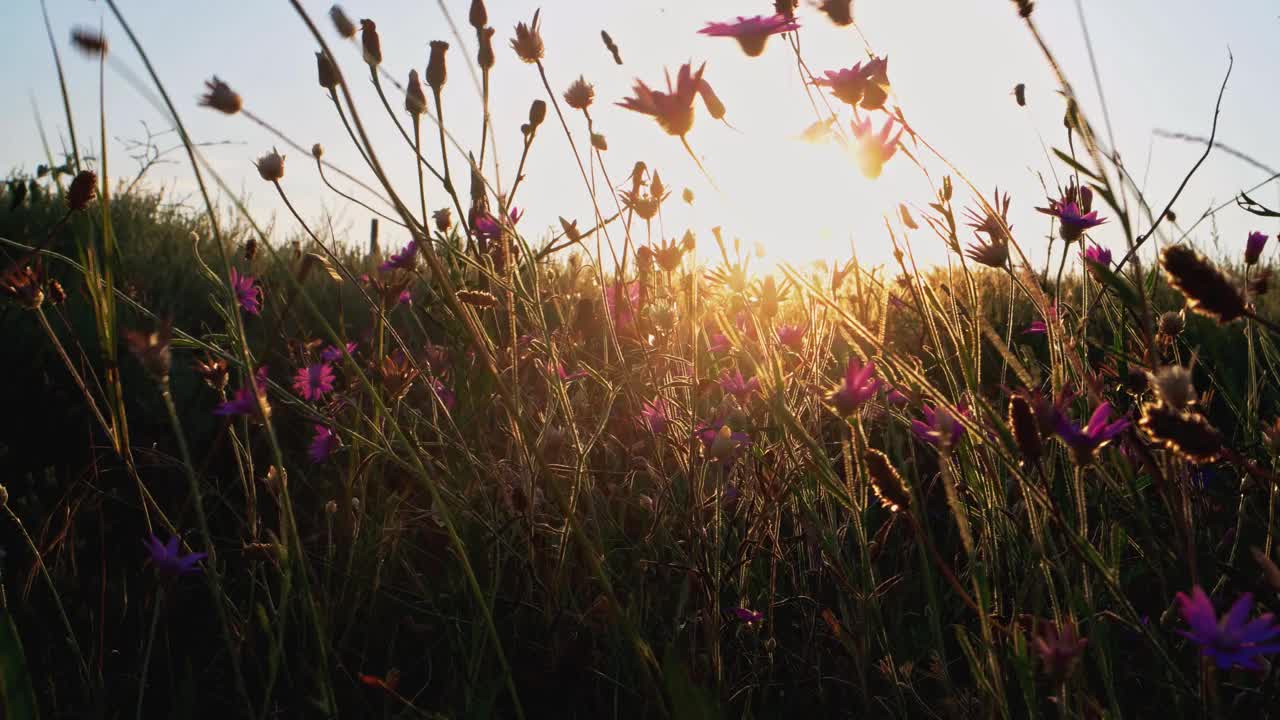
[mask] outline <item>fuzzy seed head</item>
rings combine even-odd
[[[1186,296],[1190,308],[1197,313],[1216,319],[1219,323],[1226,324],[1247,314],[1244,298],[1232,282],[1204,256],[1185,245],[1173,245],[1165,248],[1161,255],[1161,262],[1169,282]]]
[[[96,195],[97,185],[97,178],[95,172],[84,170],[77,174],[70,185],[67,195],[67,202],[70,210],[75,211],[83,210],[92,202]]]
[[[255,164],[262,179],[269,182],[277,182],[283,178],[284,174],[284,156],[280,155],[277,150],[273,148],[271,152],[264,155],[257,160]]]
[[[536,11],[530,24],[518,23],[515,29],[515,36],[511,42],[511,46],[523,62],[534,65],[542,60],[545,51],[543,41],[540,34],[539,21],[540,10]]]
[[[872,488],[884,507],[891,512],[896,513],[911,506],[911,496],[910,489],[884,453],[875,449],[868,449],[864,455]]]
[[[1177,410],[1163,404],[1149,403],[1144,405],[1140,425],[1153,440],[1187,461],[1199,464],[1213,462],[1218,459],[1223,447],[1223,436],[1201,414]]]
[[[1158,325],[1159,333],[1169,338],[1175,338],[1182,334],[1185,327],[1185,310],[1168,311],[1161,314],[1159,318]]]
[[[1150,385],[1157,399],[1160,403],[1177,411],[1184,411],[1191,405],[1195,404],[1197,396],[1192,380],[1192,373],[1190,369],[1176,365],[1169,365],[1160,368],[1149,374]]]
[[[465,289],[456,291],[456,296],[459,301],[465,304],[481,308],[491,308],[497,305],[497,298],[490,293],[482,290]]]
[[[564,94],[564,98],[567,104],[572,108],[578,110],[585,110],[592,104],[595,94],[593,86],[585,81],[584,77],[580,76],[569,88]]]

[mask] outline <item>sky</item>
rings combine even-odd
[[[794,138],[816,119],[788,43],[774,37],[762,57],[748,59],[732,40],[697,35],[705,22],[771,12],[770,0],[601,0],[490,0],[497,56],[491,105],[503,186],[510,187],[529,103],[546,95],[535,67],[521,63],[508,46],[515,25],[540,7],[549,81],[558,95],[580,74],[595,86],[594,125],[607,137],[606,170],[617,187],[641,159],[676,190],[652,231],[654,240],[694,231],[705,258],[712,252],[711,227],[763,250],[767,262],[798,263],[856,255],[875,264],[890,260],[886,221],[899,204],[924,208],[933,196],[929,179],[900,155],[872,182],[832,145],[808,145]],[[1204,147],[1156,135],[1157,129],[1207,137],[1230,52],[1234,67],[1222,104],[1217,139],[1268,168],[1280,168],[1280,95],[1274,92],[1280,61],[1273,42],[1280,27],[1280,6],[1269,0],[1039,0],[1034,17],[1103,141],[1114,144],[1153,205],[1164,207]],[[1038,48],[1006,0],[855,0],[856,28],[837,28],[804,0],[799,13],[803,59],[814,73],[849,66],[873,53],[888,57],[894,98],[916,130],[989,197],[996,187],[1011,195],[1013,233],[1033,261],[1044,262],[1049,222],[1034,211],[1066,169],[1047,158],[1046,147],[1065,148],[1064,102]],[[216,74],[242,94],[246,107],[304,147],[322,143],[326,159],[374,184],[315,77],[314,40],[285,0],[118,0],[196,141],[218,143],[202,150],[212,165],[280,239],[300,229],[251,163],[274,145],[286,155],[285,189],[309,223],[331,213],[338,236],[364,242],[370,214],[325,190],[311,161],[244,117],[227,117],[196,104],[205,79]],[[68,36],[75,25],[102,26],[113,47],[106,78],[107,151],[112,178],[132,179],[137,170],[127,143],[173,126],[116,68],[143,75],[141,61],[101,1],[48,0],[54,38],[62,53],[78,138],[98,156],[98,66],[72,50]],[[348,15],[378,22],[386,68],[398,79],[425,67],[430,40],[449,41],[449,79],[444,91],[446,123],[464,148],[479,146],[481,103],[465,59],[475,54],[474,35],[466,23],[469,0],[346,0]],[[67,126],[38,0],[6,0],[0,35],[0,85],[11,90],[4,132],[0,134],[0,169],[29,171],[44,160],[39,123],[57,150],[66,141]],[[553,112],[535,140],[515,203],[527,212],[519,227],[536,246],[565,217],[592,225],[590,196]],[[636,78],[661,86],[663,71],[689,61],[706,62],[706,76],[728,108],[727,126],[700,112],[688,140],[719,188],[708,183],[679,144],[649,118],[617,107]],[[416,195],[413,157],[373,92],[357,46],[341,42],[324,15],[330,3],[303,1],[339,57],[379,154],[402,195]],[[1203,213],[1275,172],[1215,150],[1174,207],[1183,230]],[[1280,222],[1253,217],[1232,205],[1190,235],[1205,247],[1238,253],[1249,230],[1277,233]],[[176,203],[198,204],[190,169],[178,152],[146,175]],[[909,237],[919,263],[946,262],[942,242],[923,228]],[[1079,13],[1083,9],[1111,122],[1104,119]],[[1125,241],[1114,221],[1092,233],[1096,242],[1120,252]],[[566,116],[579,150],[587,146],[585,122],[578,112]],[[618,42],[625,65],[616,66],[599,39],[603,28]],[[947,172],[941,161],[916,148],[935,183]],[[1280,205],[1280,183],[1272,183],[1253,196],[1265,204]],[[429,208],[448,205],[439,185],[427,186]],[[1018,107],[1009,93],[1018,82],[1027,86],[1028,107]],[[408,241],[402,237],[384,226],[384,248]],[[956,201],[972,205],[970,190],[957,183]],[[340,187],[376,204],[349,183],[331,176]],[[685,186],[695,193],[692,207],[678,199]],[[391,88],[393,108],[404,122],[399,95]],[[467,163],[456,153],[450,163],[457,174]],[[442,8],[447,8],[462,37],[455,36]],[[438,143],[431,142],[426,157],[438,161]]]

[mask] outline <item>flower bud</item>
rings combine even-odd
[[[71,37],[74,45],[85,54],[92,57],[105,57],[108,51],[108,43],[104,36],[97,31],[89,28],[78,27],[73,29]]]
[[[171,364],[170,342],[171,338],[171,327],[169,321],[162,321],[153,332],[143,332],[128,330],[124,331],[124,339],[129,349],[138,359],[142,365],[158,382],[167,383]]]
[[[426,112],[427,106],[425,95],[416,70],[410,70],[409,75],[406,93],[405,104],[405,108],[408,113],[414,116],[418,116]]]
[[[321,87],[330,91],[334,91],[339,83],[339,78],[337,70],[329,60],[327,55],[323,52],[316,52],[318,82]]]
[[[311,154],[315,159],[319,160],[322,158],[324,151],[322,145],[318,143],[314,143],[311,149]]]
[[[450,208],[446,207],[432,212],[432,218],[438,231],[442,233],[448,233],[452,225],[451,212]]]
[[[472,0],[469,13],[469,21],[472,27],[479,31],[483,30],[488,23],[488,17],[486,8],[483,0]]]
[[[536,99],[531,104],[528,118],[531,131],[536,131],[545,119],[547,110],[546,103],[540,99]]]
[[[438,93],[445,84],[447,79],[446,52],[449,48],[449,43],[442,41],[436,40],[430,42],[430,54],[425,76],[428,86]]]
[[[60,305],[66,301],[68,296],[66,291],[57,279],[50,279],[46,285],[46,296],[51,305]]]
[[[330,9],[329,14],[332,22],[337,32],[343,37],[350,40],[356,36],[357,30],[355,25],[340,6],[335,4]]]
[[[369,19],[361,19],[361,41],[364,60],[372,67],[376,67],[382,63],[382,54],[379,36],[377,32],[375,22]]]
[[[1184,367],[1176,365],[1169,365],[1160,368],[1149,374],[1149,381],[1156,397],[1162,404],[1178,411],[1186,410],[1190,406],[1196,402],[1197,396],[1192,380],[1192,374],[1190,370]]]
[[[272,152],[266,154],[259,158],[255,164],[262,178],[269,182],[277,182],[283,178],[284,172],[284,156],[281,155],[273,148]]]
[[[597,133],[591,133],[591,143],[592,147],[601,152],[608,151],[608,146],[607,141],[604,135]]]
[[[1245,258],[1246,264],[1251,265],[1257,264],[1268,239],[1267,235],[1261,232],[1254,231],[1249,234],[1246,245]]]

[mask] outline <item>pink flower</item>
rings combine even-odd
[[[1110,250],[1103,248],[1095,243],[1090,245],[1084,252],[1083,256],[1086,261],[1097,264],[1109,269],[1112,261],[1112,254]]]
[[[714,354],[719,355],[729,352],[732,348],[731,344],[728,338],[725,334],[718,332],[710,333],[709,340],[709,351]]]
[[[308,401],[317,401],[334,389],[335,375],[331,366],[327,363],[320,363],[300,368],[295,375],[293,388],[304,399]]]
[[[718,461],[726,468],[731,465],[751,443],[749,436],[745,433],[733,431],[731,427],[722,419],[718,419],[710,423],[700,423],[695,430],[695,436],[703,443],[705,456],[709,459]]]
[[[1045,322],[1041,320],[1036,320],[1031,322],[1023,332],[1024,335],[1031,334],[1047,334],[1047,327]]]
[[[849,68],[824,71],[825,78],[816,78],[813,82],[814,86],[829,87],[836,98],[856,108],[860,102],[864,109],[871,110],[881,109],[887,99],[889,83],[887,76],[887,58],[878,58],[870,61],[865,65],[858,63]]]
[[[387,272],[398,269],[407,270],[413,270],[416,265],[416,260],[418,249],[416,242],[410,241],[401,251],[392,255],[385,261],[379,265],[379,271],[383,272]]]
[[[447,410],[452,411],[456,404],[456,394],[446,386],[437,378],[433,378],[431,382],[431,388],[434,393],[440,400]]]
[[[1103,447],[1129,427],[1131,422],[1123,417],[1110,423],[1112,408],[1108,402],[1103,402],[1095,409],[1086,425],[1082,427],[1077,426],[1068,419],[1064,413],[1057,411],[1054,423],[1054,431],[1072,451],[1078,464],[1087,465],[1092,461],[1097,450]]]
[[[875,362],[869,362],[864,366],[855,359],[851,357],[841,382],[828,395],[828,399],[842,418],[851,415],[864,404],[875,396],[881,386],[880,382],[875,376]]]
[[[856,141],[855,156],[863,175],[869,179],[879,178],[885,163],[893,157],[905,128],[899,129],[898,133],[890,139],[895,124],[892,118],[887,120],[879,133],[873,131],[870,117],[852,120],[852,128]]]
[[[562,383],[568,383],[587,376],[587,371],[581,370],[571,373],[565,370],[565,366],[561,363],[548,362],[548,371],[556,374]]]
[[[771,16],[758,16],[747,18],[739,16],[734,22],[710,22],[698,33],[715,37],[732,37],[737,40],[745,54],[752,58],[762,54],[769,36],[799,29],[799,24],[793,19],[779,14]]]
[[[671,135],[681,137],[687,134],[692,127],[694,119],[694,110],[693,103],[702,79],[705,62],[696,72],[692,71],[691,64],[687,63],[680,68],[675,87],[672,87],[669,72],[667,76],[667,92],[653,91],[643,81],[636,80],[633,90],[635,97],[624,99],[618,106],[654,117],[665,131]]]
[[[909,397],[896,388],[890,388],[886,394],[886,402],[891,405],[900,407],[909,404]]]
[[[1106,219],[1100,219],[1096,211],[1091,211],[1092,199],[1092,190],[1088,187],[1079,187],[1071,186],[1059,200],[1050,200],[1049,208],[1035,208],[1038,212],[1059,218],[1059,235],[1063,241],[1069,243],[1080,239],[1086,231],[1105,223]]]
[[[473,231],[478,239],[493,242],[501,238],[503,227],[495,218],[487,213],[477,215],[473,225]],[[513,229],[523,215],[518,208],[512,207],[508,214],[508,226]]]
[[[801,325],[783,325],[777,328],[777,337],[780,344],[797,352],[803,350],[804,338],[807,329]]]
[[[720,380],[720,387],[724,392],[734,396],[740,403],[744,403],[759,390],[759,383],[757,378],[753,377],[747,381],[739,370],[730,375],[727,371]]]
[[[608,311],[613,320],[616,331],[621,332],[631,329],[634,324],[643,301],[644,288],[637,280],[620,286],[617,284],[611,285],[606,289],[605,304]]]
[[[402,291],[398,296],[397,300],[397,304],[411,304],[413,299],[411,291],[407,289]]]
[[[637,421],[642,428],[646,428],[655,435],[661,435],[666,429],[670,423],[670,419],[668,415],[668,405],[664,399],[660,398],[654,401],[644,401]]]
[[[338,445],[337,436],[331,429],[324,425],[315,424],[313,438],[308,448],[308,456],[311,462],[318,464],[327,460]]]
[[[747,625],[752,625],[761,622],[764,618],[764,614],[760,612],[751,610],[746,608],[739,607],[734,608],[730,611],[737,620]]]
[[[261,288],[257,285],[253,276],[242,275],[233,267],[230,271],[231,286],[239,304],[243,311],[256,316],[260,314],[263,295]]]

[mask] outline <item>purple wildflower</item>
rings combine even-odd
[[[1031,322],[1023,332],[1024,335],[1029,334],[1047,334],[1047,326],[1045,322],[1041,320],[1036,320]]]
[[[737,40],[744,53],[750,57],[756,57],[762,54],[769,36],[799,29],[799,24],[793,19],[780,14],[769,16],[758,16],[747,18],[739,16],[735,22],[711,22],[697,32],[704,35],[716,37],[732,37]]]
[[[670,423],[667,402],[660,398],[654,401],[644,401],[637,421],[642,428],[646,428],[655,435],[661,435],[666,429]]]
[[[320,356],[323,361],[332,363],[340,361],[347,355],[354,355],[358,345],[354,342],[350,342],[345,344],[345,355],[342,348],[331,345],[322,350]]]
[[[266,406],[267,412],[270,413],[270,406],[267,402],[265,385],[267,378],[267,366],[261,366],[253,378],[235,392],[231,399],[221,403],[213,409],[213,414],[220,416],[228,416],[245,415],[257,417],[261,414],[262,406]]]
[[[503,227],[492,215],[485,213],[477,216],[473,226],[473,230],[477,238],[489,242],[494,242],[501,238]],[[513,228],[522,216],[522,212],[518,208],[512,207],[508,214],[508,225]]]
[[[1109,269],[1112,261],[1112,254],[1110,250],[1103,248],[1095,243],[1090,245],[1084,252],[1083,256],[1086,261],[1099,265],[1105,268]]]
[[[456,394],[446,386],[437,378],[433,378],[431,382],[431,388],[446,409],[452,412],[456,404]]]
[[[1109,402],[1104,402],[1097,407],[1084,427],[1077,427],[1061,411],[1057,411],[1054,423],[1054,431],[1072,450],[1079,464],[1086,465],[1091,462],[1097,450],[1103,447],[1129,427],[1130,421],[1123,417],[1110,423],[1112,408]]]
[[[605,296],[605,304],[608,311],[613,320],[616,331],[623,332],[631,329],[635,323],[638,311],[643,303],[644,288],[637,280],[620,286],[617,284],[611,285],[607,288]]]
[[[254,277],[249,275],[242,275],[233,267],[230,271],[231,286],[237,300],[243,311],[256,316],[260,314],[263,295],[262,290],[256,283]]]
[[[737,607],[730,610],[731,614],[739,621],[747,625],[753,625],[760,622],[764,619],[764,614],[760,612],[741,607]]]
[[[148,559],[160,575],[167,578],[173,578],[178,576],[196,574],[200,572],[198,564],[201,560],[207,557],[207,553],[199,552],[184,555],[180,554],[179,543],[177,536],[171,536],[167,542],[163,543],[155,535],[151,535],[143,542],[149,555]]]
[[[1067,191],[1061,200],[1050,200],[1050,208],[1036,208],[1039,212],[1058,218],[1060,224],[1059,235],[1067,243],[1079,240],[1085,232],[1106,222],[1106,219],[1100,219],[1096,211],[1091,211],[1092,191],[1089,187],[1071,187]]]
[[[710,333],[709,342],[709,348],[710,352],[717,355],[726,353],[731,350],[731,344],[728,338],[725,334],[718,332]]]
[[[701,423],[695,430],[695,436],[703,443],[705,456],[709,459],[716,460],[727,468],[751,443],[750,438],[746,433],[733,431],[731,427],[723,420],[718,419],[710,423]]]
[[[563,363],[548,362],[548,370],[558,376],[561,382],[568,383],[587,376],[586,370],[579,370],[571,373],[567,371]]]
[[[804,339],[806,328],[802,325],[781,325],[776,331],[778,342],[782,345],[789,348],[794,351],[798,352],[803,349]]]
[[[1180,613],[1191,629],[1179,633],[1199,644],[1203,656],[1212,658],[1219,669],[1225,670],[1235,666],[1253,670],[1261,669],[1259,656],[1280,652],[1280,625],[1275,624],[1273,614],[1266,613],[1252,620],[1248,620],[1253,603],[1251,592],[1240,595],[1225,615],[1219,620],[1211,601],[1199,585],[1193,587],[1191,597],[1179,592],[1177,596]]]
[[[308,448],[308,456],[311,462],[318,464],[326,461],[337,446],[338,442],[337,435],[325,425],[315,424],[313,438]]]
[[[851,357],[841,382],[828,395],[828,399],[834,406],[840,416],[845,417],[851,415],[860,407],[875,396],[881,386],[881,382],[875,376],[875,362],[869,362],[864,366]]]
[[[906,406],[909,402],[909,397],[896,388],[889,388],[886,394],[886,402],[891,405],[896,406]]]
[[[921,410],[924,420],[912,420],[911,427],[914,434],[922,441],[939,448],[952,448],[956,446],[964,433],[964,427],[951,413],[948,409],[942,406],[932,407],[923,403]],[[960,415],[966,418],[971,418],[971,411],[962,403],[957,408]]]
[[[331,366],[327,363],[317,363],[299,369],[294,378],[293,388],[302,398],[308,401],[317,401],[334,389],[335,375]]]
[[[1258,262],[1268,239],[1267,235],[1261,232],[1254,231],[1249,234],[1246,244],[1245,258],[1247,265],[1253,265]]]
[[[1069,620],[1061,626],[1048,622],[1044,622],[1032,638],[1032,647],[1040,658],[1045,671],[1059,684],[1069,676],[1076,662],[1088,644],[1088,639],[1080,637],[1075,623]]]
[[[740,403],[744,403],[760,389],[758,378],[745,379],[740,371],[736,371],[731,375],[727,370],[720,380],[720,387],[726,393],[734,396]]]
[[[858,63],[849,68],[824,71],[824,78],[818,78],[813,81],[814,86],[829,87],[836,98],[855,108],[860,103],[865,110],[876,110],[882,108],[888,96],[887,58],[877,58],[865,64]]]
[[[411,291],[407,289],[401,291],[397,298],[397,304],[401,305],[408,304],[412,304],[413,299]]]
[[[386,272],[399,269],[404,270],[412,270],[416,267],[416,263],[418,248],[416,242],[411,240],[407,245],[402,248],[400,252],[392,254],[386,261],[379,265],[379,271]]]

